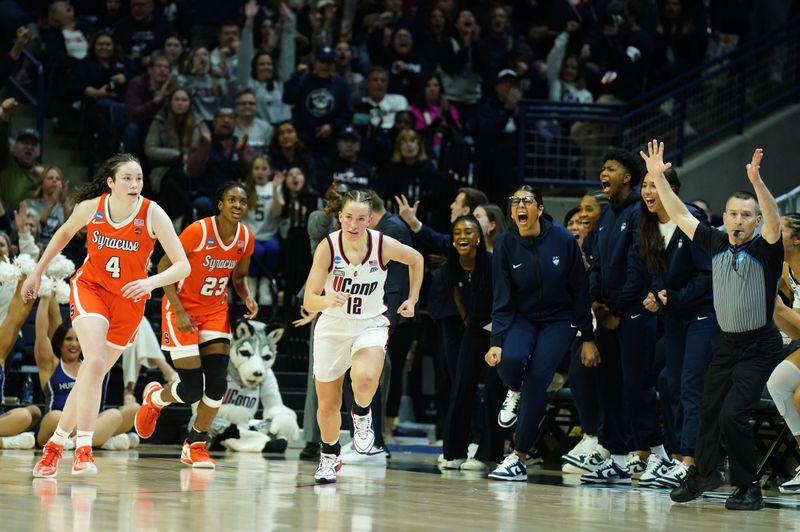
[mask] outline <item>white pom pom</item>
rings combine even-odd
[[[69,284],[63,281],[58,281],[55,286],[55,290],[56,300],[58,304],[65,304],[69,303],[70,299],[70,288]]]
[[[44,276],[42,276],[38,295],[41,297],[47,297],[52,296],[55,288],[55,280],[45,274]]]
[[[7,286],[10,285],[16,286],[21,276],[19,268],[7,260],[0,261],[0,283]]]
[[[14,265],[21,271],[21,273],[27,276],[32,273],[36,265],[36,261],[27,254],[21,254],[16,257],[14,261]]]
[[[70,277],[75,271],[75,266],[72,261],[67,258],[64,255],[60,254],[52,259],[46,271],[46,275],[58,280],[64,279]]]

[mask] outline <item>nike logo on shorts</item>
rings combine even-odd
[[[511,266],[514,268],[512,269],[516,269],[518,268],[523,264],[521,263],[519,264],[518,264]]]

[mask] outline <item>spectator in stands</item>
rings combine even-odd
[[[316,9],[312,9],[308,14],[310,29],[309,35],[312,47],[315,50],[326,47],[333,47],[339,40],[339,36],[341,25],[340,17],[338,15],[338,7],[335,0],[318,0],[316,4]]]
[[[126,16],[123,10],[122,0],[103,0],[99,8],[100,10],[94,23],[95,31],[104,32],[111,34],[124,17]]]
[[[444,90],[439,74],[432,74],[427,78],[418,91],[414,102],[409,109],[414,117],[414,128],[429,140],[437,159],[441,156],[442,144],[454,130],[459,135],[462,126],[456,106],[450,104]]]
[[[37,164],[37,160],[40,154],[40,137],[39,132],[33,129],[24,129],[17,134],[16,139],[10,152],[6,146],[0,146],[0,201],[4,201],[13,208],[17,206],[25,199],[33,196],[40,181],[40,169]],[[19,103],[13,98],[6,98],[0,105],[0,139],[8,139],[10,135],[11,118],[13,111]]]
[[[52,236],[70,215],[73,207],[69,195],[69,181],[65,180],[62,170],[57,166],[49,166],[43,170],[39,184],[33,197],[24,201],[29,213],[37,217],[38,237],[38,242],[46,246]]]
[[[120,21],[115,28],[114,35],[122,46],[126,56],[142,65],[145,58],[161,48],[166,40],[173,32],[172,26],[155,7],[155,0],[130,0],[130,13]]]
[[[509,390],[496,420],[502,428],[517,425],[511,454],[489,475],[491,479],[513,481],[527,480],[526,455],[532,446],[547,404],[547,389],[561,360],[568,351],[577,331],[581,332],[581,357],[588,362],[600,360],[594,340],[588,282],[579,248],[573,236],[563,228],[554,225],[549,217],[543,216],[544,208],[540,191],[526,185],[517,189],[508,201],[514,227],[499,238],[492,256],[493,306],[491,313],[491,346],[484,357],[490,366],[496,366],[499,376]]]
[[[502,458],[503,434],[496,422],[497,411],[487,405],[494,403],[498,406],[502,402],[503,392],[502,385],[490,386],[489,381],[497,378],[496,370],[488,368],[486,372],[487,395],[499,395],[499,401],[488,398],[479,411],[483,413],[481,444],[469,464],[467,451],[470,438],[471,419],[474,408],[474,398],[485,367],[481,355],[485,354],[489,347],[490,333],[483,327],[491,322],[492,302],[492,262],[478,221],[472,215],[461,215],[452,224],[451,235],[452,243],[439,278],[433,282],[441,282],[445,297],[452,300],[459,316],[453,320],[441,320],[444,338],[458,338],[457,344],[445,351],[452,354],[452,358],[447,360],[449,374],[453,377],[447,413],[444,422],[443,455],[438,464],[440,469],[465,469],[482,470],[493,469]]]
[[[420,55],[427,58],[431,63],[433,68],[438,69],[442,63],[442,58],[446,56],[451,50],[451,45],[447,18],[439,3],[429,11],[425,29],[420,35],[416,45]]]
[[[389,71],[389,83],[388,90],[392,93],[399,94],[409,99],[414,97],[418,87],[422,81],[433,69],[432,65],[415,50],[415,43],[410,28],[401,26],[394,29],[389,42],[384,45],[384,31],[372,32],[367,43],[371,65],[381,65]]]
[[[350,121],[352,113],[351,91],[346,81],[335,73],[335,53],[331,47],[323,47],[316,50],[312,70],[309,74],[300,68],[284,85],[283,102],[292,106],[292,120],[301,138],[308,148],[318,157],[331,157],[335,149],[335,143],[339,133]]]
[[[495,85],[495,95],[479,104],[474,119],[467,128],[475,140],[477,175],[477,185],[495,203],[501,202],[512,182],[517,159],[519,101],[522,97],[518,85],[518,74],[510,69],[505,69],[498,73]]]
[[[451,103],[455,104],[462,119],[467,122],[471,119],[482,96],[481,86],[487,66],[486,48],[477,45],[480,35],[480,28],[476,21],[473,13],[468,10],[462,10],[459,14],[455,24],[456,36],[450,38],[450,45],[445,50],[441,60],[441,74],[443,85]]]
[[[247,137],[249,146],[256,152],[262,152],[271,141],[274,133],[274,128],[269,122],[257,116],[257,102],[255,93],[250,88],[245,88],[238,92],[235,98],[236,126],[234,131],[234,135],[240,138]]]
[[[234,84],[212,73],[210,59],[208,50],[202,46],[192,50],[187,60],[185,72],[177,78],[180,86],[188,90],[194,102],[197,111],[204,120],[208,121],[212,120],[217,111],[224,103]]]
[[[285,173],[285,180],[281,189],[283,209],[281,214],[280,233],[283,241],[281,248],[281,269],[284,273],[285,304],[290,307],[294,307],[294,300],[296,295],[305,282],[306,276],[311,266],[312,260],[308,229],[308,221],[309,215],[320,207],[319,196],[311,189],[302,169],[297,166],[291,166]]]
[[[558,35],[547,57],[547,71],[549,100],[558,102],[581,103],[592,103],[594,95],[586,88],[585,67],[579,55],[573,52],[568,52],[568,44],[571,38],[578,30],[579,24],[574,21],[569,21],[565,30]]]
[[[512,31],[511,20],[511,8],[507,5],[496,5],[492,10],[487,34],[481,38],[481,44],[486,50],[486,63],[483,89],[485,93],[491,93],[492,85],[492,80],[496,78],[496,74],[508,65],[508,56],[517,46],[519,39]]]
[[[678,446],[675,450],[682,460],[665,459],[655,453],[650,455],[647,469],[638,482],[640,486],[677,488],[695,462],[695,443],[697,439],[699,411],[705,377],[712,358],[712,338],[720,331],[713,305],[710,257],[698,246],[671,220],[664,207],[651,175],[647,174],[642,182],[639,227],[639,243],[632,252],[641,254],[652,277],[650,290],[642,305],[649,311],[661,315],[665,353],[665,367],[674,426]],[[680,185],[676,171],[671,168],[665,171],[666,180],[677,194]],[[705,224],[704,215],[699,209],[686,205],[690,212]]]
[[[63,118],[69,105],[69,96],[63,90],[51,90],[61,84],[64,79],[68,79],[79,61],[85,58],[89,49],[89,33],[87,28],[82,27],[77,23],[72,5],[68,1],[59,0],[50,4],[48,21],[50,28],[45,34],[46,65],[50,97],[48,99],[51,113]]]
[[[0,79],[5,80],[10,75],[16,72],[22,66],[21,58],[23,49],[27,46],[30,41],[30,34],[28,28],[24,26],[20,26],[16,31],[16,37],[12,46],[8,53],[0,59]]]
[[[603,22],[602,36],[591,47],[591,60],[600,80],[600,85],[596,93],[602,95],[611,96],[597,103],[605,103],[626,102],[640,95],[645,87],[645,81],[653,60],[653,38],[640,26],[643,16],[648,9],[647,0],[626,0],[623,15],[610,14]]]
[[[327,188],[333,182],[347,184],[348,190],[364,188],[377,188],[375,170],[373,166],[361,159],[359,154],[361,138],[357,130],[350,125],[340,132],[337,144],[337,155],[330,163],[326,177],[328,182],[323,184]]]
[[[35,323],[36,340],[34,346],[34,352],[38,373],[40,387],[44,394],[48,410],[42,419],[37,436],[38,445],[44,445],[56,430],[68,396],[72,389],[83,359],[78,338],[70,323],[62,321],[61,312],[53,294],[40,296]],[[92,446],[109,450],[126,450],[130,448],[132,440],[138,445],[138,436],[128,437],[127,432],[133,428],[134,418],[139,405],[134,402],[116,409],[106,408],[106,396],[109,377],[106,373],[97,423],[92,441]]]
[[[506,230],[506,223],[505,216],[501,208],[494,204],[487,203],[474,208],[473,214],[480,224],[487,250],[489,253],[493,252],[495,239]]]
[[[408,111],[408,100],[402,95],[388,93],[389,77],[388,72],[383,66],[372,66],[367,75],[367,94],[363,101],[366,105],[370,123],[373,127],[388,130],[394,127],[394,118],[397,111]]]
[[[190,183],[186,175],[186,167],[190,147],[198,142],[202,136],[209,136],[207,128],[200,115],[196,112],[191,96],[185,88],[177,88],[167,98],[164,106],[154,118],[149,128],[145,142],[145,153],[151,166],[147,180],[149,187],[158,198],[159,203],[173,220],[190,213],[191,207],[189,200]]]
[[[236,22],[232,21],[224,21],[220,24],[218,38],[218,46],[211,51],[210,58],[211,66],[214,74],[222,79],[235,78],[238,65],[238,50],[240,43],[240,29]]]
[[[286,172],[291,166],[299,166],[303,171],[303,175],[307,186],[314,190],[319,190],[318,186],[317,167],[316,162],[308,149],[298,135],[297,130],[292,122],[287,121],[277,125],[276,132],[267,150],[275,170]]]
[[[215,192],[220,185],[228,181],[238,181],[242,179],[255,155],[254,151],[248,146],[246,137],[238,138],[234,135],[235,121],[234,111],[229,108],[220,108],[215,115],[210,136],[201,127],[199,137],[190,147],[187,159],[187,174],[190,178],[193,205],[198,219],[212,215],[216,205],[214,200]]]
[[[285,178],[283,172],[273,172],[271,163],[268,157],[262,154],[254,158],[245,180],[245,188],[248,198],[248,208],[244,222],[252,229],[255,242],[254,252],[251,258],[248,279],[251,293],[256,295],[259,305],[272,305],[271,280],[277,273],[280,254],[280,241],[278,237],[279,221],[283,206],[282,202],[283,196],[281,191]]]
[[[654,86],[671,80],[703,64],[705,56],[708,37],[704,27],[697,27],[696,18],[690,8],[688,0],[666,0],[662,3],[660,21],[654,41],[654,53],[653,68],[650,74],[650,83]]]
[[[434,211],[417,215],[427,223],[438,230],[447,226],[447,214],[437,208],[441,198],[450,196],[452,192],[438,171],[434,163],[428,156],[421,138],[417,132],[411,129],[406,129],[399,132],[394,143],[394,150],[390,162],[379,169],[377,179],[382,197],[391,198],[403,196],[414,202],[419,201]]]
[[[172,66],[172,74],[176,76],[180,75],[184,64],[187,60],[187,56],[185,47],[180,35],[178,34],[172,34],[165,40],[163,50],[169,55]]]
[[[275,126],[291,118],[291,108],[283,102],[283,84],[290,76],[294,69],[295,57],[295,46],[294,35],[296,24],[296,17],[284,2],[280,4],[280,17],[278,23],[278,31],[280,35],[280,52],[277,69],[274,64],[273,56],[260,50],[254,54],[253,25],[258,8],[252,1],[245,5],[246,18],[238,53],[238,63],[242,67],[237,69],[237,79],[240,87],[252,89],[257,96],[259,117]],[[249,70],[245,65],[250,65]]]
[[[122,138],[123,150],[129,153],[142,154],[142,143],[153,119],[162,106],[164,100],[177,86],[176,80],[171,74],[171,66],[169,56],[161,50],[152,54],[150,58],[147,73],[134,78],[129,82],[126,90],[124,110],[126,123]]]
[[[361,102],[366,93],[365,84],[365,78],[358,70],[354,69],[354,65],[355,61],[352,46],[349,42],[341,41],[334,46],[336,56],[335,63],[336,73],[344,79],[350,87],[351,91],[351,98],[353,103]]]
[[[123,127],[124,108],[122,102],[132,70],[128,62],[123,60],[120,47],[111,34],[100,31],[93,36],[87,57],[78,62],[73,72],[69,90],[72,100],[82,100],[85,119],[96,142],[94,150],[95,160],[103,160],[109,156],[117,149]]]

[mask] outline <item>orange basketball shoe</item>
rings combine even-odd
[[[157,382],[149,382],[144,390],[142,404],[137,411],[134,423],[135,429],[138,435],[144,439],[151,437],[155,429],[157,421],[160,415],[161,408],[153,403],[151,399],[153,394],[159,392],[163,389],[162,385]]]
[[[57,469],[59,461],[61,458],[64,447],[48,441],[43,448],[43,455],[33,468],[33,476],[37,478],[51,478],[57,476]]]
[[[185,464],[190,465],[195,468],[215,469],[215,460],[211,457],[209,452],[205,446],[205,442],[200,442],[190,443],[186,439],[183,444],[181,456],[181,462]]]
[[[72,475],[87,475],[96,474],[97,470],[92,455],[92,450],[91,446],[86,445],[76,448],[73,460]]]

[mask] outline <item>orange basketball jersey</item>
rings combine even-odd
[[[179,297],[187,313],[191,314],[201,309],[212,313],[217,305],[227,305],[227,287],[232,272],[239,261],[250,256],[255,248],[252,232],[243,224],[239,222],[236,234],[231,242],[226,243],[220,238],[216,222],[216,218],[212,216],[194,222],[181,233],[180,239],[191,266],[191,272],[178,286]],[[169,309],[168,298],[164,298],[165,309]]]
[[[108,212],[109,195],[105,193],[101,196],[96,212],[87,224],[87,256],[85,261],[76,272],[74,278],[101,286],[113,294],[122,296],[122,288],[130,282],[147,277],[146,266],[154,247],[155,237],[152,231],[152,212],[150,200],[140,196],[138,206],[129,217],[118,223],[113,222]]]

